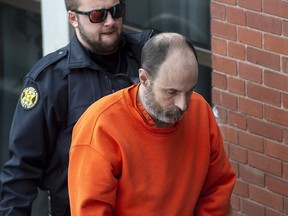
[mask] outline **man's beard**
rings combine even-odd
[[[144,104],[143,104],[146,109],[146,110],[152,118],[156,118],[158,121],[166,123],[172,123],[172,124],[180,120],[182,117],[184,113],[181,109],[175,106],[174,108],[165,109],[161,107],[161,105],[156,101],[155,96],[152,89],[152,83],[149,87],[148,85],[145,92],[144,90],[143,98],[142,99]]]
[[[108,43],[104,41],[101,40],[101,38],[97,41],[93,40],[93,36],[88,34],[87,33],[83,27],[81,23],[79,23],[79,33],[82,39],[89,45],[92,52],[100,54],[105,54],[105,53],[109,54],[114,53],[117,49],[120,43],[121,37],[120,35],[117,35],[117,39],[112,43]]]

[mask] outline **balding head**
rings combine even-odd
[[[156,76],[159,69],[159,68],[169,55],[178,51],[190,50],[194,55],[196,62],[197,60],[197,55],[194,47],[192,43],[185,37],[184,36],[177,33],[169,32],[164,32],[166,33],[161,33],[156,35],[149,40],[145,45],[143,48],[142,52],[141,63],[141,67],[149,72],[152,77]]]
[[[175,33],[161,33],[150,39],[145,45],[142,52],[142,66],[139,70],[139,77],[141,84],[137,95],[146,110],[154,121],[157,127],[167,127],[167,124],[176,122],[181,119],[184,113],[188,108],[190,98],[198,81],[198,64],[195,50],[191,42],[182,35]]]

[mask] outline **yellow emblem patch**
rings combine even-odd
[[[37,104],[38,100],[38,93],[36,89],[32,87],[28,87],[24,89],[21,94],[21,104],[24,109],[30,109],[32,108]]]

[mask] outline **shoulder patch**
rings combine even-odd
[[[21,104],[23,108],[27,110],[31,109],[37,104],[38,100],[38,94],[37,90],[33,87],[27,87],[22,91],[21,96]]]

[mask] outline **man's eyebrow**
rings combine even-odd
[[[169,91],[182,92],[178,90],[179,89],[171,88],[163,88],[164,90]],[[189,92],[195,90],[193,89],[197,86],[197,82],[191,89],[186,92]]]

